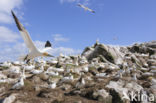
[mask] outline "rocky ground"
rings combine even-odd
[[[81,55],[73,56],[67,56],[61,55],[58,57],[51,60],[46,61],[42,60],[32,61],[28,64],[21,62],[16,61],[14,62],[5,62],[0,64],[0,103],[156,103],[156,41],[153,41],[145,43],[137,44],[130,46],[123,47],[117,46],[113,46],[101,44],[97,42],[91,47],[86,47]]]

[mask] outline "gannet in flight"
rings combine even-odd
[[[13,11],[11,11],[12,14],[16,24],[23,38],[25,43],[29,50],[29,53],[23,58],[22,59],[28,63],[30,60],[31,59],[32,59],[39,56],[54,57],[51,55],[44,51],[48,50],[46,49],[52,46],[51,45],[49,41],[46,42],[45,46],[45,50],[41,51],[38,50],[35,46],[32,40],[31,41],[31,37],[30,37],[28,32],[27,31],[19,21],[17,17],[15,15]]]
[[[79,6],[87,11],[87,10],[93,13],[94,13],[96,12],[91,9],[79,3],[78,2],[78,6]]]

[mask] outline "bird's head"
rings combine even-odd
[[[153,77],[148,77],[148,80],[151,81],[152,81]]]
[[[45,53],[44,51],[43,56],[50,57],[55,57],[51,55],[46,52]]]

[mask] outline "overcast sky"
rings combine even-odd
[[[50,52],[54,55],[58,55],[59,53],[70,54],[77,54],[81,53],[86,46],[90,46],[94,44],[97,38],[102,43],[108,44],[119,45],[130,45],[136,42],[144,42],[154,40],[156,39],[156,0],[0,0],[0,61],[13,60],[17,60],[19,56],[28,53],[27,49],[12,18],[10,11],[13,10],[21,22],[29,32],[32,39],[36,45],[39,49],[43,48],[46,40],[50,40],[53,45],[53,50]],[[78,2],[94,10],[96,13],[94,14],[81,8],[77,6]]]

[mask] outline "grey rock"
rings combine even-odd
[[[17,94],[12,94],[8,97],[6,97],[2,103],[13,103],[15,101]]]

